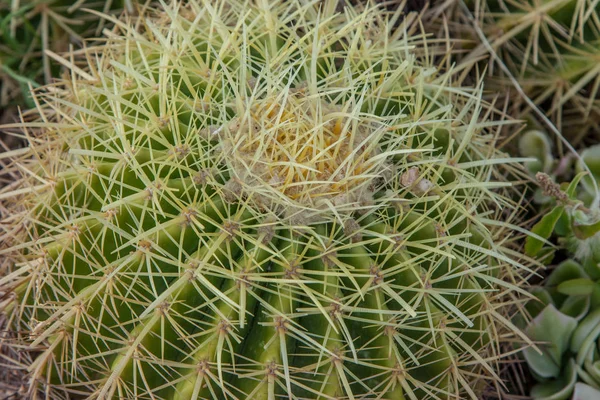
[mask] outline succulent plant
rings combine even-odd
[[[1,191],[0,253],[11,266],[0,282],[8,328],[2,342],[11,349],[34,351],[29,368],[32,392],[40,389],[48,398],[293,399],[477,399],[486,387],[498,381],[497,369],[505,342],[525,337],[509,320],[507,311],[519,301],[531,261],[518,252],[522,229],[513,224],[521,211],[508,178],[522,173],[496,146],[502,122],[491,119],[495,109],[481,100],[481,88],[464,87],[457,73],[437,67],[432,61],[445,54],[446,42],[439,48],[420,31],[418,16],[371,5],[364,6],[326,2],[229,0],[176,2],[141,16],[135,25],[121,23],[106,45],[83,53],[63,85],[37,95],[39,120],[8,126],[21,129],[30,141],[30,149],[11,153],[7,173],[20,174],[21,179]]]
[[[569,153],[562,157],[558,157],[550,137],[545,131],[539,128],[526,130],[520,137],[518,142],[519,154],[530,159],[525,165],[527,170],[532,177],[540,173],[549,177],[545,180],[563,182],[563,186],[567,186],[570,181],[579,174],[584,174],[576,178],[577,182],[573,188],[571,201],[578,200],[582,205],[597,208],[597,193],[600,186],[600,145],[593,145],[582,149],[579,154]],[[540,205],[547,204],[551,206],[556,205],[556,196],[552,193],[544,195],[548,188],[542,185],[537,190],[533,198],[536,203]]]
[[[86,0],[2,0],[0,4],[0,106],[4,107],[11,103],[26,101],[31,108],[35,106],[29,94],[29,86],[38,87],[43,83],[49,83],[52,76],[56,76],[59,65],[53,65],[47,50],[57,53],[66,52],[74,40],[81,42],[84,38],[93,35],[98,36],[105,21],[84,10],[91,9],[105,13],[116,12],[126,6],[132,11],[131,0],[110,0],[106,1]]]
[[[544,286],[532,291],[539,301],[529,303],[527,307],[533,318],[525,330],[532,340],[539,342],[538,348],[530,347],[524,350],[524,355],[530,370],[538,383],[531,389],[531,396],[536,400],[564,400],[568,399],[585,400],[592,400],[600,398],[600,322],[600,270],[597,259],[593,261],[588,259],[584,267],[575,260],[565,260],[548,277]]]
[[[531,175],[535,175],[539,172],[548,173],[548,174],[552,173],[555,166],[555,162],[552,150],[552,141],[545,131],[534,129],[526,130],[520,137],[518,146],[520,155],[533,159],[525,164],[526,168]]]
[[[544,240],[553,236],[559,246],[566,250],[567,259],[558,265],[546,279],[543,286],[531,290],[538,300],[529,302],[526,307],[529,323],[517,316],[514,322],[519,326],[526,326],[525,331],[531,340],[537,343],[537,347],[526,347],[522,353],[537,384],[530,391],[534,400],[594,400],[600,397],[600,356],[597,345],[600,333],[600,213],[598,209],[596,165],[595,160],[597,149],[591,148],[583,151],[577,165],[578,170],[583,170],[570,181],[558,186],[548,174],[539,171],[536,176],[551,207],[532,229],[533,235],[527,238],[525,247],[526,253],[550,263],[554,249],[544,245]],[[570,170],[577,170],[572,164]]]

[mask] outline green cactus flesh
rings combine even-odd
[[[480,91],[460,86],[452,71],[440,72],[429,61],[437,47],[427,45],[414,17],[376,7],[339,6],[333,3],[227,1],[211,3],[190,1],[142,16],[134,25],[119,24],[122,34],[113,36],[105,47],[91,49],[63,86],[39,96],[40,120],[21,124],[30,139],[30,151],[17,153],[6,171],[23,176],[0,194],[6,214],[2,224],[2,254],[11,260],[11,269],[0,282],[5,298],[3,308],[13,334],[3,342],[38,352],[29,368],[32,391],[41,390],[50,398],[257,399],[409,399],[478,398],[485,386],[496,381],[503,340],[513,340],[517,332],[505,316],[528,269],[515,249],[518,236],[511,221],[520,211],[511,199],[507,177],[516,171],[495,147],[499,125],[489,119],[493,109],[480,100]]]

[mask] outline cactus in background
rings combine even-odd
[[[116,13],[126,5],[129,11],[133,11],[131,1],[112,0],[106,1],[84,0],[75,1],[65,0],[3,0],[0,4],[0,107],[5,107],[11,103],[25,100],[29,107],[34,107],[34,103],[28,94],[30,85],[35,88],[43,82],[49,83],[52,76],[57,75],[57,65],[52,65],[50,56],[44,51],[48,50],[57,53],[67,52],[74,39],[79,42],[92,35],[98,36],[105,22],[97,16],[83,10],[90,9],[107,13]]]
[[[513,221],[520,212],[507,177],[522,173],[495,147],[502,122],[492,122],[493,109],[481,100],[481,89],[464,87],[452,70],[442,72],[430,60],[447,46],[429,46],[415,15],[388,11],[375,5],[339,7],[335,0],[316,3],[226,0],[214,2],[184,1],[142,16],[136,25],[117,24],[123,35],[113,35],[105,47],[89,50],[60,89],[39,95],[39,121],[13,125],[28,135],[30,150],[14,152],[7,172],[21,174],[21,179],[0,192],[3,213],[0,254],[10,261],[10,272],[0,280],[2,307],[11,331],[2,341],[13,348],[38,351],[29,367],[32,391],[41,390],[50,398],[274,399],[279,398],[342,399],[412,399],[479,398],[485,388],[497,381],[502,342],[524,337],[508,320],[507,311],[516,304],[530,270],[517,250],[521,236]]]
[[[597,3],[566,0],[542,3],[531,1],[518,4],[512,2],[495,5],[491,2],[481,3],[481,22],[492,45],[499,50],[503,61],[510,69],[527,95],[546,113],[561,132],[575,147],[596,143],[600,137],[600,70],[598,60],[600,56],[600,22]],[[499,84],[509,84],[506,79],[500,79]]]
[[[466,0],[463,7],[461,0],[438,2],[430,12],[431,25],[441,30],[446,25],[440,15],[450,19],[451,36],[465,39],[464,59],[467,64],[480,60],[488,53],[488,48],[472,24],[477,26],[498,57],[497,61],[505,65],[528,97],[547,115],[562,134],[576,147],[594,144],[600,139],[600,62],[600,22],[597,2],[570,0],[540,1],[530,0],[522,2],[510,0]],[[510,103],[509,114],[516,117],[530,118],[530,108],[516,90],[512,90],[513,84],[498,65],[494,62],[480,66],[488,72],[487,86],[494,97],[511,89],[508,95]],[[562,144],[557,147],[562,154]]]

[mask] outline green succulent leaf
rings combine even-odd
[[[586,191],[591,194],[595,196],[595,188],[594,181],[596,182],[596,186],[600,180],[600,144],[591,146],[584,150],[581,154],[581,159],[578,161],[577,168],[581,173],[585,174],[584,163],[591,172],[593,176],[587,176],[583,179],[582,183]]]
[[[563,303],[559,310],[560,312],[570,316],[574,318],[579,321],[586,316],[590,309],[590,305],[591,301],[590,296],[569,296]]]
[[[600,384],[600,361],[593,361],[594,353],[596,353],[596,348],[588,354],[588,358],[584,362],[583,367],[579,366],[578,371],[580,376],[584,370],[588,375],[590,379],[586,382],[590,385],[598,389]]]
[[[573,353],[578,354],[578,364],[582,363],[587,349],[594,343],[600,333],[600,309],[596,309],[581,321],[578,325],[571,338],[570,345],[570,349]]]
[[[562,214],[562,215],[555,226],[554,233],[559,237],[564,237],[568,236],[571,232],[571,217],[568,212],[567,214],[566,212]]]
[[[533,387],[530,394],[534,400],[567,400],[573,392],[576,384],[577,376],[575,363],[573,359],[570,359],[564,372],[558,379],[543,383],[538,384]]]
[[[532,228],[531,232],[539,237],[528,235],[525,245],[525,253],[534,258],[542,249],[545,242],[541,239],[548,239],[554,230],[555,226],[565,210],[564,206],[560,205],[554,208],[551,212],[547,214]]]
[[[565,261],[558,265],[554,271],[548,277],[545,285],[551,287],[558,286],[562,283],[570,280],[582,278],[589,278],[579,263],[570,259]]]
[[[532,288],[531,293],[537,299],[533,299],[526,304],[526,308],[528,312],[531,316],[535,318],[547,306],[553,302],[550,294],[546,288],[542,287]]]
[[[585,183],[585,177],[589,174],[585,171],[581,171],[574,177],[568,185],[565,191],[570,198],[575,199],[578,185],[582,179]]]
[[[557,289],[559,293],[571,296],[585,296],[590,295],[593,291],[596,283],[588,278],[579,278],[577,279],[573,279],[563,282],[558,285]]]
[[[590,297],[590,305],[592,309],[595,309],[600,308],[600,283],[597,283],[591,296]]]
[[[534,174],[538,172],[549,172],[554,162],[551,151],[551,143],[546,133],[538,130],[530,130],[521,136],[519,143],[519,151],[522,156],[534,158],[536,161],[530,161],[525,164],[530,173]]]
[[[573,223],[572,228],[573,228],[573,232],[578,239],[583,240],[590,238],[600,232],[600,221],[590,224]]]
[[[576,365],[576,368],[579,382],[583,382],[585,384],[594,388],[598,388],[598,381],[596,377],[592,375],[596,372],[591,369],[588,370],[588,366],[582,366]]]
[[[569,341],[573,332],[577,326],[577,320],[558,311],[553,305],[549,305],[535,318],[531,322],[526,331],[529,338],[538,343],[537,348],[529,347],[524,350],[524,355],[530,367],[535,373],[544,378],[557,378],[561,376],[561,362],[564,351],[568,348]]]
[[[593,387],[583,383],[580,382],[576,383],[573,395],[572,400],[595,400],[600,399],[600,391]]]
[[[587,257],[582,261],[583,267],[587,275],[592,279],[596,281],[600,281],[600,264],[591,257]]]

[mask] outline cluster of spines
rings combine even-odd
[[[489,76],[488,83],[491,93],[518,85],[532,102],[524,101],[519,90],[510,90],[510,115],[531,115],[531,104],[541,109],[562,134],[575,145],[582,143],[594,143],[600,122],[600,106],[598,93],[600,86],[600,72],[597,61],[599,56],[600,30],[597,5],[593,2],[565,0],[544,2],[532,1],[521,2],[515,1],[476,0],[443,2],[431,9],[429,19],[433,26],[451,31],[450,36],[463,38],[466,44],[462,52],[466,66],[473,65],[474,60],[485,58],[490,60],[485,69]],[[503,64],[510,73],[505,71],[499,64]],[[489,55],[490,50],[496,54]]]
[[[33,162],[24,157],[10,167],[26,176],[21,189],[4,191],[3,200],[15,195],[19,202],[10,205],[11,215],[19,215],[19,229],[12,220],[3,222],[2,238],[14,237],[21,241],[1,251],[16,262],[12,272],[1,280],[2,287],[16,295],[4,307],[21,335],[18,342],[43,351],[29,367],[33,381],[43,381],[52,395],[92,395],[98,398],[269,398],[286,393],[311,398],[443,398],[465,394],[473,398],[487,379],[493,380],[500,349],[494,344],[511,326],[503,314],[506,293],[520,285],[521,264],[513,259],[511,238],[501,237],[514,227],[494,219],[513,203],[500,193],[507,186],[493,161],[495,134],[481,135],[486,125],[477,121],[484,106],[476,94],[448,85],[451,74],[433,78],[407,51],[414,43],[389,23],[401,14],[386,16],[376,6],[361,12],[349,5],[343,15],[333,15],[332,1],[319,14],[313,6],[282,2],[248,9],[241,2],[191,3],[184,13],[167,7],[162,20],[146,19],[144,35],[120,23],[127,36],[111,43],[118,57],[93,58],[89,73],[74,67],[69,94],[47,94],[40,123],[22,124],[28,130],[41,127],[44,137],[31,138]],[[318,43],[337,43],[349,56],[343,72],[306,80],[354,98],[356,89],[335,84],[363,84],[368,112],[348,111],[347,119],[377,112],[394,116],[384,120],[399,138],[387,145],[401,145],[411,156],[393,157],[401,174],[385,183],[371,203],[350,216],[333,214],[321,224],[296,224],[256,210],[248,195],[226,192],[231,173],[202,130],[224,125],[239,101],[248,98],[246,80],[237,77],[249,72],[261,80],[272,78],[255,65],[295,64],[273,50],[283,39],[261,36],[261,23],[289,24],[291,17]],[[384,37],[362,40],[364,20],[384,31]],[[334,51],[325,56],[320,68],[338,68]],[[396,39],[381,48],[372,44],[391,36]],[[240,28],[240,12],[249,12],[247,24]],[[447,105],[451,100],[464,105],[460,112]],[[318,53],[319,45],[306,46]]]

